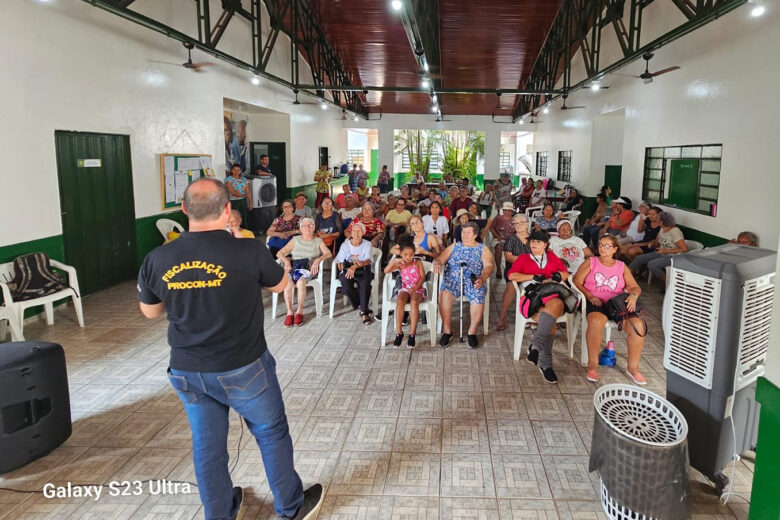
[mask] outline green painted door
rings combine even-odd
[[[100,290],[137,276],[134,198],[133,191],[129,136],[119,135],[61,131],[55,131],[55,139],[60,195],[65,263],[76,266],[82,295]]]
[[[698,190],[700,163],[700,159],[672,159],[670,167],[669,193],[666,202],[679,207],[690,209],[696,209],[698,204],[697,196]]]
[[[614,199],[620,196],[622,173],[622,165],[606,165],[605,168],[604,181],[604,185],[607,185],[611,187],[611,198]]]

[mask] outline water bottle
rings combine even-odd
[[[599,357],[599,365],[609,367],[614,367],[616,364],[615,353],[614,348],[614,344],[612,340],[608,341],[606,346],[600,354]]]

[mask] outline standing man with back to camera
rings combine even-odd
[[[139,272],[138,289],[141,312],[148,318],[159,317],[165,310],[169,322],[168,339],[171,349],[168,377],[183,403],[192,431],[193,460],[201,500],[204,506],[206,520],[231,520],[237,517],[243,497],[242,488],[233,486],[228,467],[227,439],[229,426],[228,415],[231,407],[240,414],[259,445],[277,515],[298,520],[314,520],[323,498],[323,487],[318,483],[304,491],[293,463],[293,447],[275,368],[277,364],[268,350],[264,334],[262,288],[278,293],[283,291],[288,278],[261,241],[235,239],[226,229],[231,212],[228,192],[222,182],[208,178],[195,181],[185,191],[182,208],[189,220],[189,231],[182,233],[179,239],[148,254]]]

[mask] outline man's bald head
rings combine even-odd
[[[186,214],[191,221],[211,221],[218,220],[222,215],[226,205],[230,199],[228,190],[222,182],[216,179],[210,178],[202,178],[195,181],[188,186],[185,191],[182,204]]]

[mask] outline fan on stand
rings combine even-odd
[[[642,79],[645,84],[652,83],[654,78],[661,75],[680,69],[680,66],[674,66],[663,69],[656,72],[649,72],[649,61],[653,58],[654,54],[649,52],[643,54],[642,57],[646,62],[646,67],[644,72],[638,76],[636,75],[625,74],[615,73],[617,75],[633,77],[638,79]]]

